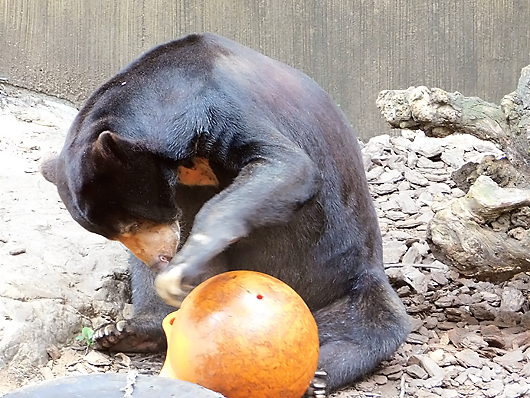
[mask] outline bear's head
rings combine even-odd
[[[118,240],[131,250],[135,255],[149,266],[158,271],[165,268],[175,253],[180,239],[179,212],[175,198],[178,170],[174,160],[166,159],[146,146],[121,137],[112,132],[104,131],[99,134],[95,140],[72,138],[68,141],[60,154],[41,162],[41,172],[46,179],[56,185],[61,198],[73,218],[86,229],[112,240]]]

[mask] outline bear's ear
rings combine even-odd
[[[56,172],[57,174],[57,165],[58,159],[57,155],[53,155],[53,156],[45,159],[41,162],[39,168],[41,173],[46,180],[56,185],[57,185]]]
[[[134,150],[135,144],[127,140],[122,138],[115,133],[108,131],[103,131],[97,138],[92,147],[92,153],[96,166],[102,166],[106,164],[122,160]]]

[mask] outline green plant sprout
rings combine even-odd
[[[83,327],[83,328],[80,335],[76,337],[76,341],[85,341],[88,346],[90,346],[93,344],[93,340],[92,340],[94,332],[90,327]]]

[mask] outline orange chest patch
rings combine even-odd
[[[201,158],[195,158],[192,160],[193,164],[191,167],[180,166],[178,169],[178,182],[181,184],[191,186],[219,186],[219,182],[215,174],[211,168],[207,159]]]

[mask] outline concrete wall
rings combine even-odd
[[[191,32],[211,31],[224,35],[302,70],[311,76],[328,90],[350,119],[360,137],[365,138],[388,131],[375,106],[375,100],[379,90],[402,88],[422,84],[479,96],[494,102],[515,88],[520,69],[530,63],[530,0],[292,0],[114,0],[0,0],[0,77],[11,83],[68,99],[79,104],[99,85],[136,57],[153,46]]]

